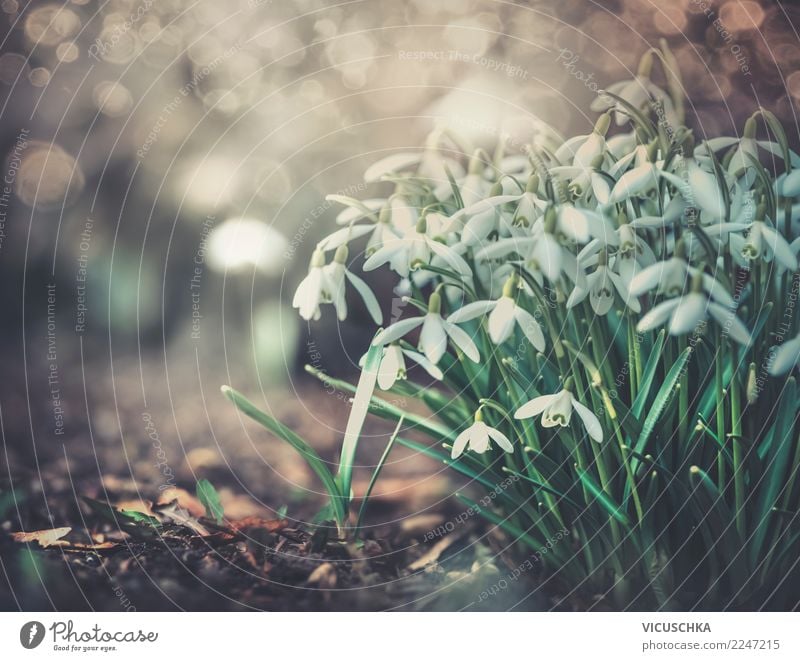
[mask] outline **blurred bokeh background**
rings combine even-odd
[[[369,163],[390,153],[420,146],[431,129],[444,123],[476,145],[490,146],[502,135],[516,149],[530,141],[543,120],[563,134],[589,131],[595,117],[587,110],[595,89],[632,76],[642,52],[665,38],[680,64],[690,97],[689,122],[703,136],[735,132],[760,104],[775,111],[797,143],[796,101],[800,96],[800,9],[795,2],[740,0],[534,0],[514,3],[497,0],[225,0],[1,0],[0,145],[5,156],[0,201],[0,287],[3,297],[0,401],[6,483],[21,485],[35,501],[93,484],[148,495],[170,479],[189,486],[197,475],[212,474],[229,502],[263,511],[289,502],[318,501],[313,480],[281,445],[241,421],[217,389],[230,382],[312,440],[327,457],[334,459],[348,410],[346,399],[326,392],[300,369],[308,361],[336,375],[350,376],[372,329],[363,307],[353,304],[351,318],[339,325],[330,309],[311,328],[297,318],[289,303],[316,241],[332,228],[337,210],[324,200],[329,192],[375,197],[381,184],[364,185],[362,175]],[[401,453],[389,467],[384,495],[412,514],[449,493],[439,477]],[[378,275],[372,281],[389,311],[391,293]]]

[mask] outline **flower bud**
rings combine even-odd
[[[518,288],[519,281],[518,280],[518,275],[515,273],[508,277],[508,278],[504,284],[502,295],[505,297],[513,298],[515,293]]]
[[[640,60],[638,65],[637,76],[642,77],[649,79],[651,74],[653,63],[653,54],[651,50],[647,50],[644,54]]]
[[[441,310],[441,298],[440,294],[435,290],[431,295],[429,299],[428,309],[428,313],[435,314],[440,314]]]
[[[552,235],[555,231],[557,220],[557,213],[556,209],[554,205],[550,205],[545,211],[544,220],[544,231]]]
[[[597,120],[594,127],[593,132],[598,135],[602,136],[606,135],[609,129],[611,121],[610,113],[603,113]]]
[[[340,264],[346,264],[348,258],[349,252],[348,246],[345,243],[336,249],[334,257],[334,262]]]
[[[315,249],[312,255],[310,265],[313,268],[319,268],[325,266],[326,262],[324,252],[318,249]]]
[[[526,187],[526,192],[534,193],[538,192],[540,180],[538,174],[532,174],[529,178]]]
[[[480,175],[484,171],[485,167],[482,157],[482,153],[480,149],[476,149],[470,159],[468,167],[468,175]]]
[[[755,115],[751,115],[747,120],[744,127],[743,134],[743,139],[754,139],[756,136],[757,128],[757,124],[756,120]]]
[[[748,375],[746,389],[746,397],[748,404],[754,404],[758,397],[759,392],[756,374],[756,363],[750,363],[748,371]]]

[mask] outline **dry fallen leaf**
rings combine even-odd
[[[265,530],[270,533],[276,532],[288,526],[288,521],[285,519],[279,519],[269,520],[251,516],[241,520],[230,522],[230,527],[238,531],[255,528]]]
[[[194,517],[186,509],[179,507],[177,499],[165,504],[153,506],[153,511],[158,515],[162,516],[179,525],[185,526],[200,536],[205,537],[211,533]]]
[[[73,529],[70,527],[62,527],[53,529],[27,532],[17,532],[11,533],[12,538],[17,542],[24,543],[38,542],[41,547],[46,548],[50,546],[57,545],[59,540],[70,532]],[[66,542],[61,542],[61,545],[66,544]]]
[[[337,573],[332,563],[326,562],[317,567],[309,576],[306,583],[313,585],[317,585],[321,588],[328,589],[335,587],[337,580]]]
[[[170,487],[162,492],[159,496],[156,505],[168,505],[172,500],[177,500],[178,506],[187,510],[193,517],[200,517],[205,515],[205,507],[195,496],[184,489],[175,487]]]
[[[428,565],[437,561],[443,552],[457,540],[461,536],[452,534],[445,537],[432,546],[427,552],[408,567],[408,569],[413,571],[421,569]]]

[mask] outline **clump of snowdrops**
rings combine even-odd
[[[308,444],[233,390],[225,389],[235,403],[301,452],[331,494],[329,510],[343,534],[358,532],[369,490],[356,517],[352,512],[351,476],[358,438],[367,413],[395,420],[398,424],[370,483],[370,490],[395,441],[440,460],[471,481],[460,496],[468,513],[486,517],[521,555],[537,553],[547,577],[567,591],[603,596],[618,607],[671,608],[783,608],[797,600],[800,496],[797,388],[793,374],[800,358],[797,314],[800,163],[775,115],[761,108],[747,120],[740,135],[707,138],[685,127],[682,83],[666,47],[645,53],[635,78],[610,87],[591,104],[597,120],[591,132],[567,139],[540,123],[529,144],[515,151],[501,141],[491,154],[472,147],[446,129],[436,129],[420,151],[391,154],[369,168],[364,176],[378,196],[362,200],[336,195],[328,198],[345,206],[336,220],[341,227],[319,242],[293,300],[303,319],[316,320],[328,306],[344,321],[350,304],[364,305],[377,327],[356,387],[309,368],[325,382],[355,394],[337,475]],[[383,324],[389,301],[379,301],[364,278],[379,268],[394,271],[405,307],[403,317]],[[428,415],[410,414],[382,398],[382,392],[416,398],[428,407]],[[410,429],[430,437],[429,445],[404,439]],[[661,69],[662,87],[652,82],[654,63]],[[570,534],[556,544],[546,543],[565,528]]]

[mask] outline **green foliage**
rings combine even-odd
[[[209,480],[205,479],[200,479],[196,485],[196,495],[205,508],[207,517],[215,520],[217,524],[222,524],[224,512],[219,494]]]

